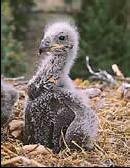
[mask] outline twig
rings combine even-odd
[[[117,77],[116,75],[115,79],[116,77],[116,80],[122,81],[130,83],[130,77],[125,78]]]
[[[70,152],[70,149],[67,144],[64,137],[63,131],[61,131],[61,135],[65,146],[68,151]]]
[[[14,81],[21,80],[25,78],[24,76],[20,76],[20,77],[13,78],[1,77],[5,79],[4,80],[10,81]]]
[[[94,75],[90,78],[95,79],[107,82],[109,84],[115,85],[116,84],[116,80],[111,76],[113,75],[110,75],[107,71],[101,70],[99,68],[99,72],[94,72],[89,64],[89,58],[90,57],[86,56],[86,65],[88,69],[88,70],[90,73],[90,74]]]
[[[95,75],[97,73],[94,72],[89,64],[89,58],[90,57],[86,56],[86,64],[88,69],[91,74]]]
[[[29,155],[33,155],[31,154],[35,155],[40,154],[38,153],[46,155],[47,154],[51,154],[52,153],[51,150],[39,144],[35,144],[37,145],[27,145],[23,146],[22,151],[23,152]]]
[[[40,144],[36,144],[35,147],[27,152],[25,153],[28,154],[32,152],[39,147]]]
[[[1,151],[1,155],[7,155],[7,153],[3,151]]]
[[[17,157],[15,157],[4,161],[0,164],[4,166],[5,165],[11,164],[22,160],[21,159],[18,155]]]
[[[118,64],[113,64],[112,67],[112,69],[116,75],[117,76],[123,78],[124,78],[124,75],[123,74],[117,65]]]
[[[3,146],[2,145],[3,150],[9,154],[10,154],[14,156],[19,156],[17,154],[11,151],[7,148]]]
[[[75,141],[72,140],[72,143],[80,149],[81,149],[81,150],[85,155],[86,153],[82,147],[78,145]]]
[[[23,156],[18,156],[4,161],[0,164],[4,165],[2,166],[12,164],[16,162],[20,162],[19,161],[23,163],[24,164],[26,164],[38,167],[45,167],[45,165],[41,164],[36,161],[32,159],[27,158]]]
[[[26,84],[29,82],[27,81],[21,81],[14,84],[14,86],[16,86]]]
[[[108,157],[108,154],[96,143],[94,143],[95,147],[105,155]]]
[[[109,158],[112,158],[108,155],[110,154],[108,154],[96,143],[94,143],[95,147],[100,151],[101,151],[103,155],[105,155],[107,159],[108,159],[110,163],[109,163],[109,167],[112,166],[112,168],[114,164],[113,161]],[[108,165],[105,164],[104,166],[108,166]]]

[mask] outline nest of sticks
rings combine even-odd
[[[66,149],[62,150],[59,154],[53,154],[51,150],[39,144],[27,145],[24,146],[22,142],[22,136],[24,125],[24,116],[23,112],[25,100],[27,95],[25,91],[26,85],[24,82],[20,85],[17,85],[18,81],[10,81],[16,87],[20,94],[19,100],[16,103],[14,107],[14,114],[13,119],[9,122],[7,127],[4,131],[6,132],[7,137],[5,141],[1,145],[1,166],[19,167],[23,166],[34,167],[80,167],[108,167],[123,166],[127,167],[130,166],[128,162],[128,138],[129,134],[128,127],[128,112],[130,108],[130,101],[124,98],[122,93],[120,89],[119,89],[122,83],[120,82],[115,86],[111,88],[110,87],[106,87],[102,89],[101,94],[95,97],[90,100],[92,108],[96,110],[100,121],[100,125],[99,129],[98,138],[96,142],[92,151],[84,151],[79,145],[80,151],[71,151],[66,145]],[[101,84],[93,82],[85,81],[77,78],[74,82],[79,89],[91,88],[92,87],[101,88]]]

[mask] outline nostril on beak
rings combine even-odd
[[[41,56],[42,51],[43,52],[42,48],[39,48],[39,53]]]
[[[41,53],[45,52],[49,49],[50,45],[50,40],[46,39],[44,40],[42,40],[39,48],[39,53],[41,56]]]
[[[48,41],[46,41],[45,44],[46,47],[48,47],[50,42]]]

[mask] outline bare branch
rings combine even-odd
[[[90,78],[93,79],[100,80],[105,82],[109,84],[115,85],[116,84],[116,80],[114,79],[112,75],[110,75],[107,71],[103,70],[100,70],[99,68],[99,72],[94,72],[91,67],[89,63],[89,58],[90,57],[86,56],[86,63],[88,70],[90,73],[90,74],[94,75]]]
[[[28,81],[20,81],[16,83],[15,82],[14,86],[23,85],[28,83]]]
[[[95,75],[97,73],[95,72],[94,72],[89,64],[89,56],[86,56],[86,64],[88,69],[90,73]]]
[[[22,76],[14,78],[9,78],[3,76],[3,75],[1,76],[4,80],[9,81],[15,81],[22,80],[26,77]]]

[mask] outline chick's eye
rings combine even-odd
[[[59,36],[59,40],[65,40],[65,36]]]

